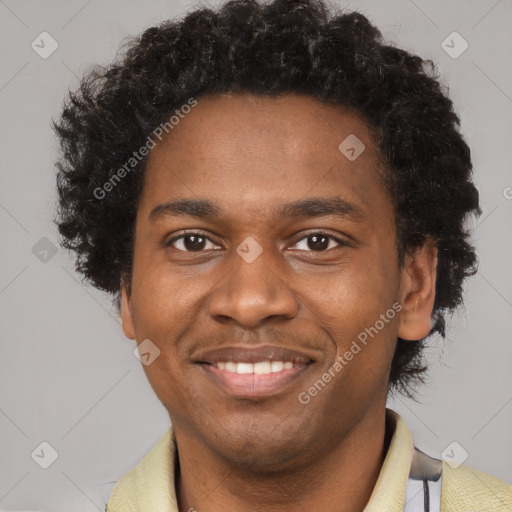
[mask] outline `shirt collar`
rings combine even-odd
[[[390,409],[386,409],[386,419],[392,433],[391,441],[375,486],[364,512],[400,512],[404,511],[407,481],[409,476],[414,450],[413,440],[408,428],[399,415]]]
[[[139,464],[119,480],[112,491],[106,510],[108,512],[124,512],[134,510],[157,510],[161,512],[179,512],[174,484],[177,461],[176,442],[172,427],[170,427],[146,456],[141,460]],[[375,486],[364,512],[403,512],[405,503],[406,487],[414,451],[413,440],[405,422],[392,410],[386,408],[386,424],[390,426],[392,434],[391,441]]]

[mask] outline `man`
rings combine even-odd
[[[421,356],[423,340],[434,332],[444,333],[444,314],[461,302],[462,282],[475,271],[475,254],[462,225],[469,214],[479,213],[478,194],[472,182],[470,152],[457,128],[459,119],[424,60],[382,42],[379,31],[360,13],[330,14],[319,0],[278,0],[266,5],[253,1],[228,2],[217,11],[198,9],[179,22],[171,21],[149,29],[133,43],[122,61],[90,74],[68,103],[56,128],[63,148],[58,181],[60,208],[58,223],[64,246],[78,252],[77,267],[96,287],[116,295],[126,337],[136,340],[147,379],[169,414],[172,425],[146,457],[116,484],[106,509],[112,512],[241,511],[455,511],[512,510],[512,488],[494,477],[463,466],[454,468],[415,449],[408,428],[397,414],[385,408],[390,389],[411,394],[424,373]]]

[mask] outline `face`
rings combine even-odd
[[[241,94],[200,98],[197,105],[150,153],[136,223],[132,281],[122,289],[121,309],[124,333],[139,343],[148,339],[161,352],[152,363],[143,366],[152,387],[169,414],[177,435],[188,435],[228,461],[248,463],[276,464],[321,452],[322,447],[341,441],[367,412],[385,406],[388,376],[397,337],[414,340],[428,334],[434,294],[435,251],[421,250],[407,256],[404,268],[398,269],[395,223],[391,199],[382,181],[383,167],[364,121],[336,106],[323,104],[312,98],[292,95],[278,99]]]

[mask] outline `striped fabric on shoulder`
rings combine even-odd
[[[441,502],[442,474],[442,461],[429,456],[417,448],[414,449],[410,472],[406,487],[406,496],[404,512],[440,512]]]

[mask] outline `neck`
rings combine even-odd
[[[296,512],[298,502],[301,509],[313,512],[360,512],[367,504],[378,477],[391,437],[385,421],[385,408],[378,411],[369,411],[343,438],[336,446],[326,446],[323,451],[316,450],[301,460],[288,461],[286,467],[270,470],[249,468],[233,464],[215,454],[196,438],[189,435],[185,429],[173,425],[178,447],[178,461],[175,477],[176,493],[180,512],[237,512],[241,510],[248,512],[257,512],[271,510],[275,512]]]

